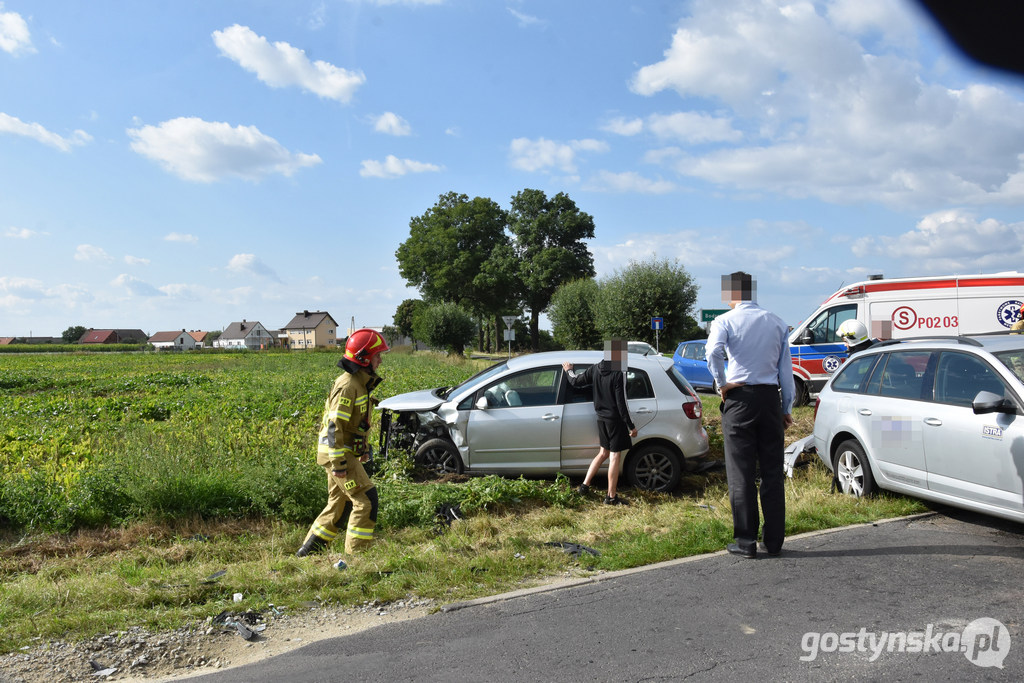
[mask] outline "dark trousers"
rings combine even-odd
[[[760,472],[760,502],[764,518],[763,541],[768,553],[781,551],[785,533],[785,478],[783,466],[785,442],[785,430],[778,387],[771,385],[747,385],[730,390],[721,406],[726,469],[734,526],[735,541],[744,551],[756,548],[759,524],[757,476]]]

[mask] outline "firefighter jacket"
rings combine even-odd
[[[325,403],[318,440],[318,460],[329,459],[333,470],[345,474],[349,456],[357,459],[367,452],[366,439],[369,431],[372,406],[369,394],[382,379],[368,369],[361,369],[355,373],[345,371],[336,380]]]

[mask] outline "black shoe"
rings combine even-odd
[[[762,544],[762,548],[767,555],[767,556],[775,558],[781,556],[781,548],[775,551],[770,551],[767,547]]]
[[[629,505],[628,501],[624,499],[617,496],[615,497],[608,497],[606,496],[604,500],[604,505]]]
[[[590,485],[583,483],[579,485],[578,490],[579,495],[588,495],[590,492]]]
[[[296,553],[296,557],[304,557],[310,554],[318,553],[327,546],[327,541],[317,536],[310,536],[304,543]]]
[[[734,543],[729,543],[727,547],[728,552],[732,554],[741,556],[747,559],[755,559],[757,555],[756,546],[747,550]]]

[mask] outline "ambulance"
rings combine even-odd
[[[863,322],[872,338],[880,340],[921,336],[977,334],[1007,330],[1020,319],[1024,296],[1024,274],[1016,271],[996,274],[888,279],[879,276],[844,287],[832,295],[810,316],[792,331],[790,340],[796,390],[796,405],[802,405],[818,392],[846,358],[846,347],[837,334],[838,327],[849,318]]]

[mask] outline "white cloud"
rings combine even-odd
[[[384,161],[365,160],[361,163],[360,176],[365,177],[390,178],[400,177],[410,173],[438,172],[443,170],[443,166],[406,159],[401,159],[389,154]]]
[[[626,136],[633,136],[642,132],[644,127],[644,123],[642,118],[638,118],[626,119],[621,117],[617,117],[610,120],[601,127],[602,130],[619,135]]]
[[[164,241],[194,244],[198,243],[199,239],[196,235],[173,232],[168,234],[164,237]]]
[[[29,28],[22,16],[15,12],[3,12],[4,4],[0,1],[0,50],[13,55],[24,53],[32,53],[36,51],[32,44]]]
[[[233,256],[228,264],[227,269],[237,274],[248,276],[254,276],[274,281],[280,283],[281,279],[274,270],[253,254],[246,254],[244,253]]]
[[[1024,222],[1006,223],[991,218],[980,220],[973,214],[960,208],[930,213],[920,220],[914,229],[894,237],[883,236],[859,238],[852,246],[852,253],[859,258],[872,257],[884,257],[915,264],[915,271],[925,273],[977,273],[1019,269],[1024,259]]]
[[[553,168],[566,173],[576,173],[577,152],[605,152],[608,148],[607,143],[592,139],[574,140],[566,143],[540,138],[533,140],[526,138],[515,138],[510,144],[510,164],[520,170],[532,172]]]
[[[541,27],[546,26],[546,22],[540,18],[520,12],[512,8],[507,8],[510,14],[515,17],[520,27],[526,28],[528,27],[539,26]]]
[[[691,143],[722,142],[739,142],[743,137],[741,132],[733,128],[730,120],[725,118],[718,118],[706,114],[693,112],[678,112],[668,115],[656,114],[649,117],[647,123],[648,129],[657,136],[661,138],[672,138]]]
[[[317,154],[291,153],[273,138],[262,133],[254,126],[232,126],[222,122],[208,122],[196,117],[182,117],[166,121],[156,126],[149,125],[127,130],[134,151],[158,162],[166,169],[184,179],[201,182],[212,182],[230,176],[257,181],[268,174],[279,173],[289,177],[299,169],[322,163]]]
[[[127,274],[121,274],[109,283],[113,286],[126,289],[131,295],[145,298],[154,297],[161,297],[166,295],[162,291],[146,282]]]
[[[391,112],[386,112],[375,119],[374,124],[374,130],[377,132],[397,136],[407,136],[411,134],[411,128],[408,122],[400,116]]]
[[[636,70],[630,86],[644,97],[674,90],[685,102],[689,111],[662,119],[649,117],[644,128],[661,127],[662,136],[709,146],[706,150],[687,149],[666,164],[678,173],[747,192],[770,191],[793,197],[813,197],[836,203],[878,202],[902,208],[943,204],[1024,203],[1024,102],[1017,92],[987,84],[945,85],[934,81],[919,59],[914,22],[920,23],[905,4],[868,0],[804,3],[781,0],[738,0],[728,3],[697,0],[674,34],[662,60]]]
[[[67,153],[74,146],[84,145],[93,139],[89,134],[81,130],[75,130],[70,137],[63,137],[48,130],[38,123],[25,123],[16,117],[0,112],[0,133],[8,133],[27,137]]]
[[[17,239],[29,239],[34,236],[47,233],[38,233],[26,228],[19,228],[11,226],[7,229],[4,234],[5,237]]]
[[[48,301],[50,306],[62,306],[66,308],[73,308],[78,305],[93,300],[92,294],[83,288],[64,284],[49,286],[39,280],[27,278],[0,276],[0,309],[20,313],[37,312],[39,301]]]
[[[235,61],[246,70],[256,74],[261,81],[274,88],[294,86],[323,97],[348,104],[356,90],[367,80],[361,71],[350,71],[321,60],[311,62],[303,50],[296,48],[285,42],[277,42],[270,44],[266,38],[258,35],[249,28],[235,24],[221,31],[214,31],[212,35],[215,43],[224,55]]]
[[[76,249],[74,257],[75,260],[86,262],[110,262],[114,260],[104,249],[88,244],[81,244]]]
[[[136,257],[131,255],[125,255],[124,258],[125,263],[131,265],[149,265],[151,261],[148,259],[140,257]]]
[[[584,185],[584,189],[590,191],[624,193],[663,194],[675,191],[677,186],[670,181],[648,179],[635,172],[614,173],[607,171],[601,171],[593,177]]]

